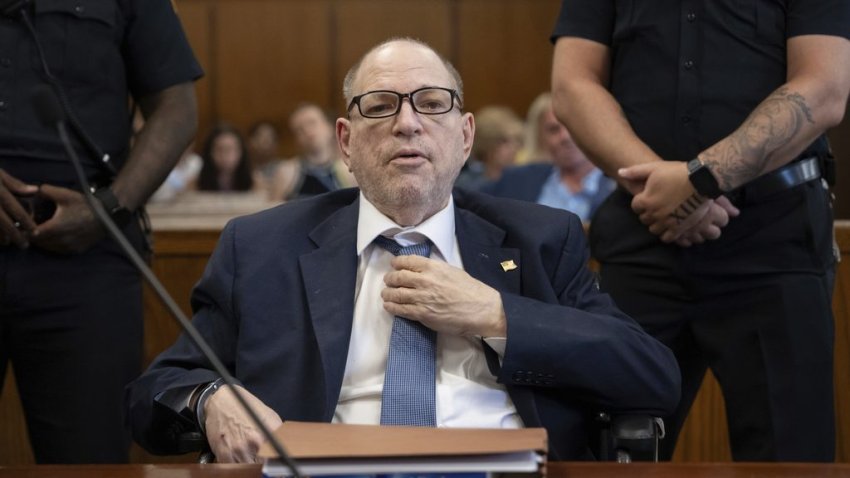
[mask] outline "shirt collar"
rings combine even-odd
[[[406,227],[400,226],[378,210],[373,204],[369,202],[361,192],[360,199],[357,233],[357,253],[359,257],[369,245],[370,246],[376,237],[381,234],[394,239],[404,247],[422,241],[423,236],[431,241],[445,260],[450,261],[455,255],[455,219],[453,198],[450,196],[448,203],[445,207],[419,225]]]
[[[591,171],[582,178],[582,190],[578,193],[573,192],[565,185],[561,181],[561,173],[559,168],[555,167],[546,182],[560,187],[569,194],[576,195],[591,196],[598,192],[600,185],[600,179],[602,175],[602,171],[597,168],[592,169]]]
[[[583,178],[582,183],[582,188],[585,193],[589,195],[593,195],[598,192],[600,184],[599,180],[602,175],[602,170],[595,168]]]

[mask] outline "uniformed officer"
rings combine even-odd
[[[143,249],[144,237],[135,214],[168,173],[196,131],[197,118],[192,81],[202,75],[170,0],[91,0],[2,2],[0,26],[0,315],[0,374],[12,361],[37,463],[126,462],[129,440],[122,416],[123,386],[140,372],[142,353],[142,300],[139,274],[110,239],[87,206],[54,128],[40,124],[32,100],[33,90],[45,84],[60,94],[74,146],[84,161],[85,172],[97,188],[95,194],[137,248]],[[147,122],[129,148],[131,113],[128,98],[139,106]]]

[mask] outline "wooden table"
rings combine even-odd
[[[624,465],[612,463],[575,463],[557,462],[548,464],[547,478],[613,478],[617,477],[640,478],[707,478],[711,477],[734,478],[812,478],[817,477],[850,478],[850,464],[809,464],[787,463],[635,463]]]
[[[624,476],[631,478],[707,478],[711,477],[734,478],[804,478],[813,477],[850,478],[850,464],[752,463],[706,463],[702,464],[650,463],[636,463],[625,465],[610,463],[578,463],[556,462],[548,464],[547,478],[618,478]],[[99,477],[122,478],[261,478],[261,469],[259,465],[176,465],[91,465],[59,466],[53,465],[10,467],[0,467],[0,478],[80,478]]]

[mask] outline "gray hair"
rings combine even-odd
[[[345,76],[343,84],[343,93],[347,108],[354,96],[353,87],[354,81],[365,58],[375,51],[391,43],[398,42],[406,42],[421,46],[431,51],[438,56],[454,81],[460,104],[463,105],[463,82],[459,72],[447,59],[428,44],[420,40],[409,37],[393,37],[373,47],[366,53],[350,68]]]

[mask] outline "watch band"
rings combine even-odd
[[[132,218],[132,214],[128,209],[121,205],[118,199],[109,187],[102,187],[93,192],[94,197],[98,199],[105,210],[116,224],[118,226],[122,228],[128,224],[129,224]]]
[[[687,163],[688,175],[690,181],[696,191],[702,196],[712,199],[714,199],[722,195],[723,193],[716,178],[711,171],[709,167],[697,158],[691,160]]]

